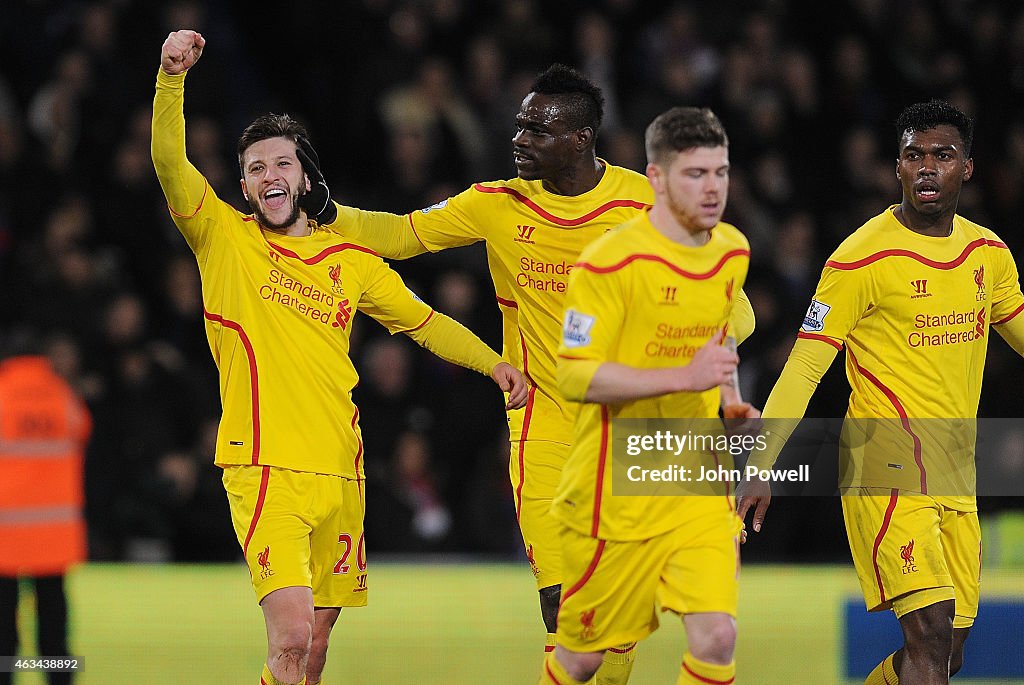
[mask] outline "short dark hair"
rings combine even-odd
[[[605,99],[599,87],[579,71],[563,64],[556,63],[537,76],[530,88],[531,92],[565,97],[569,121],[567,123],[575,129],[588,127],[597,133],[602,123]]]
[[[715,114],[709,108],[683,107],[674,107],[656,117],[646,129],[645,138],[645,145],[648,163],[663,164],[675,153],[699,147],[729,147],[728,138],[722,124]]]
[[[896,122],[898,137],[897,142],[898,146],[902,145],[903,136],[909,131],[923,131],[930,130],[942,125],[950,125],[957,129],[963,142],[966,158],[970,158],[973,141],[974,122],[968,115],[947,101],[937,99],[933,99],[927,102],[919,102],[906,107],[900,114]]]
[[[237,148],[239,167],[244,178],[243,156],[246,150],[252,145],[263,140],[278,137],[284,137],[289,138],[297,143],[301,140],[308,141],[308,134],[305,127],[287,114],[278,114],[268,113],[259,117],[247,126],[242,133],[239,139]]]

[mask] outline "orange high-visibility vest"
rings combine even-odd
[[[86,556],[86,540],[83,513],[83,472],[84,450],[91,432],[91,418],[88,410],[69,385],[54,372],[44,356],[17,356],[0,362],[0,576],[62,574],[70,564],[84,560]]]

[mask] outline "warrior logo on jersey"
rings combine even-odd
[[[516,242],[531,244],[535,244],[535,241],[532,240],[532,236],[537,227],[530,225],[516,225],[517,237],[513,239]]]
[[[565,316],[563,330],[563,342],[565,346],[570,348],[581,347],[589,345],[591,341],[590,332],[595,321],[595,317],[579,313],[572,309],[567,309]]]
[[[270,568],[269,553],[269,544],[265,549],[257,554],[257,560],[261,568],[260,579],[264,580],[269,577],[274,575],[274,571]]]
[[[904,562],[902,573],[905,575],[918,570],[917,566],[914,563],[914,558],[913,554],[915,541],[912,538],[907,545],[900,546],[900,555]]]
[[[831,306],[812,299],[811,303],[805,315],[801,330],[808,332],[820,332],[824,327],[824,319],[831,310]]]
[[[976,301],[983,301],[985,298],[984,269],[984,265],[982,265],[977,269],[973,270],[974,283],[977,287]]]
[[[421,213],[426,214],[433,210],[438,209],[442,209],[448,204],[448,198],[428,207],[421,209]]]
[[[329,275],[332,281],[331,289],[335,294],[342,295],[344,294],[342,286],[341,273],[341,269],[340,262],[334,265],[329,267]]]

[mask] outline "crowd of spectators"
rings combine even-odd
[[[86,469],[91,558],[103,560],[227,560],[238,554],[212,453],[219,409],[215,369],[204,337],[200,285],[193,257],[169,219],[149,158],[150,109],[161,41],[174,28],[196,28],[209,40],[201,69],[188,79],[188,155],[222,197],[242,208],[234,140],[254,115],[286,110],[308,124],[335,197],[347,205],[404,213],[450,196],[474,181],[514,176],[510,152],[515,114],[533,76],[555,60],[578,66],[603,87],[608,104],[597,152],[608,161],[643,171],[642,130],[655,114],[677,104],[714,107],[731,135],[731,192],[726,218],[751,238],[752,266],[747,288],[758,317],[757,333],[742,348],[744,395],[762,405],[787,356],[825,256],[863,221],[900,199],[895,172],[895,115],[905,104],[932,97],[947,98],[977,118],[975,178],[965,187],[959,212],[995,230],[1020,256],[1024,238],[1024,6],[984,0],[786,0],[695,2],[488,0],[297,0],[270,14],[227,0],[152,3],[135,0],[12,0],[5,3],[0,37],[0,335],[26,324],[43,331],[62,372],[84,394],[97,420]],[[484,377],[445,364],[360,317],[352,350],[363,380],[356,392],[366,446],[368,546],[376,550],[516,554],[520,548],[507,477],[507,440],[500,399]],[[497,348],[500,323],[480,246],[400,262],[395,267],[428,302],[468,325]],[[765,542],[752,553],[807,560],[845,555],[837,501],[776,503]],[[1024,363],[1000,342],[991,348],[982,416],[1019,416]],[[815,397],[808,416],[842,416],[848,391],[838,362]]]

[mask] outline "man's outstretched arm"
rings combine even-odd
[[[187,158],[185,148],[185,123],[183,111],[184,95],[184,81],[186,72],[199,60],[206,42],[201,34],[189,29],[170,33],[162,46],[160,68],[158,72],[153,108],[151,152],[157,176],[173,215],[180,217],[192,217],[201,206],[207,191],[207,181]]]

